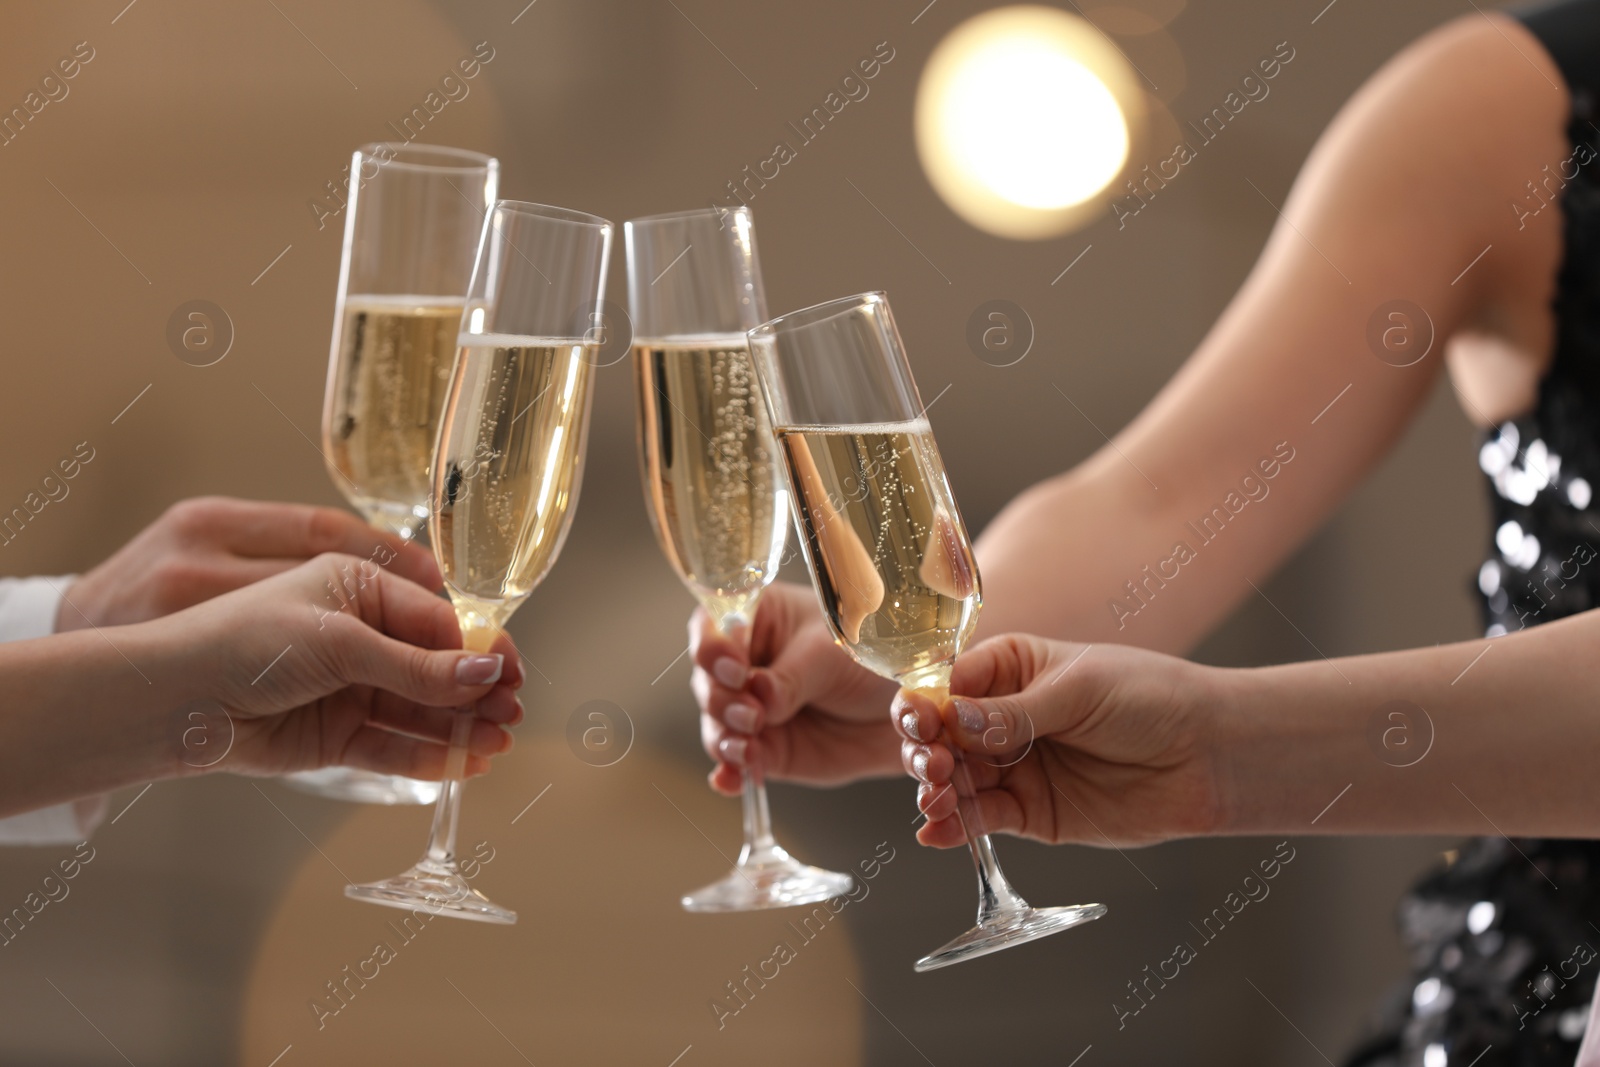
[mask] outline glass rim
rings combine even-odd
[[[599,230],[610,230],[615,227],[611,220],[579,210],[552,205],[518,200],[499,199],[489,204],[489,211],[505,210],[518,215],[571,224]]]
[[[468,173],[480,171],[497,171],[500,163],[496,157],[472,150],[433,145],[420,145],[410,142],[379,141],[361,145],[356,151],[364,157],[381,157],[380,166],[429,172]],[[456,161],[448,163],[403,158],[410,155],[429,156]]]
[[[625,221],[625,225],[631,227],[636,224],[653,224],[701,218],[719,218],[725,215],[743,215],[753,221],[753,210],[742,204],[736,207],[714,207],[696,208],[636,217]]]
[[[749,337],[770,338],[782,333],[827,322],[857,308],[882,304],[887,305],[887,293],[882,290],[873,290],[823,302],[772,318],[747,331]]]

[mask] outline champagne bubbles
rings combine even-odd
[[[971,352],[985,363],[997,367],[1007,367],[1017,364],[1029,353],[1035,337],[1034,326],[1028,313],[1020,306],[1010,301],[995,299],[984,302],[974,309],[966,324],[966,341]]]
[[[169,348],[175,356],[191,366],[204,367],[216,364],[228,354],[234,341],[234,328],[230,317],[224,309],[211,301],[196,299],[181,304],[172,311],[166,323],[166,337]]]
[[[1410,300],[1399,299],[1389,301],[1377,307],[1369,317],[1366,332],[1368,347],[1380,360],[1392,366],[1402,368],[1417,364],[1428,354],[1435,339],[1434,326],[1426,310]]]
[[[595,699],[580,704],[569,716],[566,729],[566,739],[569,748],[580,761],[594,767],[607,767],[615,764],[625,757],[630,749],[634,738],[634,728],[629,714],[617,704],[603,699]]]

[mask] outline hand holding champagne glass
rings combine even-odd
[[[587,436],[595,342],[583,329],[600,310],[613,226],[602,218],[542,205],[501,200],[488,213],[468,296],[433,463],[430,537],[468,650],[487,650],[510,617],[545,576],[562,547],[577,500]],[[494,903],[467,883],[454,858],[466,739],[474,712],[458,709],[448,767],[425,855],[413,868],[390,880],[345,889],[352,898],[489,922],[515,923],[516,913]]]
[[[322,427],[323,453],[334,483],[369,523],[409,540],[418,536],[428,518],[429,467],[455,351],[464,302],[485,214],[497,191],[498,161],[481,153],[423,145],[376,143],[357,149],[351,163],[343,249]],[[296,788],[333,798],[376,803],[433,803],[439,784],[339,767],[289,776]]]
[[[750,332],[751,353],[765,393],[787,471],[806,557],[824,613],[837,641],[865,668],[939,701],[947,697],[953,663],[975,629],[982,596],[975,560],[884,294],[870,293],[826,303],[770,321]],[[1101,917],[1102,904],[1034,909],[1009,886],[962,782],[964,769],[957,767],[957,805],[978,873],[980,896],[977,926],[916,963],[924,972],[1031,940]]]
[[[747,632],[761,594],[777,575],[789,519],[786,486],[778,465],[767,412],[750,359],[746,331],[766,318],[751,212],[743,206],[732,210],[705,209],[632,220],[625,224],[641,470],[651,522],[666,556],[721,633]],[[684,909],[698,912],[737,911],[812,903],[850,891],[851,877],[797,862],[775,841],[758,761],[743,770],[744,843],[733,872],[681,898]]]

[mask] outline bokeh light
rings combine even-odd
[[[956,213],[979,228],[1009,238],[1043,238],[1075,228],[1126,165],[1144,114],[1143,93],[1124,58],[1085,20],[1051,8],[1020,6],[997,9],[963,22],[936,47],[923,72],[916,105],[916,135],[923,166],[936,190]]]

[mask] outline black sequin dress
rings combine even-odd
[[[1485,838],[1463,843],[1454,862],[1426,878],[1401,900],[1399,930],[1412,958],[1413,974],[1376,1012],[1371,1034],[1345,1061],[1352,1067],[1571,1067],[1583,1038],[1600,970],[1600,841]],[[1557,342],[1533,412],[1482,436],[1478,459],[1492,492],[1492,552],[1477,574],[1487,635],[1495,636],[1588,610],[1600,603],[1600,506],[1590,508],[1600,483],[1600,102],[1600,0],[1563,0],[1510,12],[1539,38],[1562,71],[1573,99],[1569,134],[1574,151],[1540,190],[1527,189],[1529,209],[1558,198],[1565,240],[1555,303]]]

